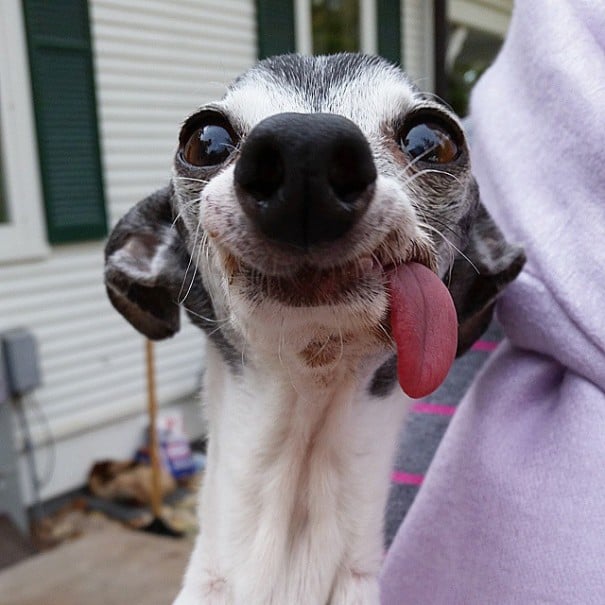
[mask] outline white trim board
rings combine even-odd
[[[471,0],[450,0],[448,3],[448,17],[449,21],[459,25],[463,25],[494,34],[504,38],[509,26],[512,9],[512,2],[501,1],[497,2],[493,1],[489,2],[485,1]]]
[[[43,219],[43,205],[34,124],[28,61],[21,2],[17,0],[1,0],[0,5],[0,127],[1,131],[0,152],[2,159],[3,180],[9,217],[8,223],[0,223],[0,263],[45,257],[49,252]]]

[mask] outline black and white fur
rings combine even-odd
[[[106,249],[106,282],[111,301],[137,329],[155,340],[173,335],[179,328],[179,303],[208,337],[204,398],[209,429],[208,465],[200,503],[200,531],[176,605],[376,605],[379,601],[377,578],[383,556],[383,516],[394,449],[408,401],[397,386],[394,348],[390,333],[386,269],[411,259],[422,262],[442,276],[454,297],[459,319],[459,353],[469,347],[490,320],[495,294],[521,270],[523,251],[506,243],[479,200],[459,122],[447,108],[417,90],[400,70],[375,57],[345,54],[314,58],[291,55],[265,60],[235,81],[222,100],[201,109],[185,122],[170,184],[135,206],[115,227]],[[338,114],[355,123],[368,142],[378,175],[370,190],[367,208],[341,237],[306,247],[289,247],[266,238],[242,208],[247,194],[235,186],[234,172],[249,134],[264,119],[284,112]],[[398,134],[410,116],[423,112],[450,125],[460,137],[460,157],[443,167],[412,160],[399,145]],[[219,166],[200,168],[183,163],[182,149],[202,110],[220,111],[240,139],[229,158]]]

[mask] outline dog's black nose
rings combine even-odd
[[[349,230],[366,210],[370,202],[377,174],[368,142],[358,127],[349,119],[333,114],[313,114],[281,113],[263,120],[252,130],[242,147],[234,175],[239,203],[247,215],[268,239],[304,248],[337,239]]]

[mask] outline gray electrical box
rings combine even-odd
[[[36,342],[32,333],[24,329],[19,328],[4,332],[1,336],[6,363],[6,370],[9,391],[11,395],[21,396],[37,388],[41,383],[39,368]]]
[[[0,515],[7,514],[14,521],[24,534],[28,533],[28,521],[25,507],[22,500],[18,468],[18,459],[14,442],[11,412],[11,408],[7,403],[10,397],[3,347],[0,345]]]

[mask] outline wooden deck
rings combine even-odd
[[[189,540],[165,538],[113,527],[105,531],[92,533],[54,550],[36,556],[0,572],[0,602],[4,605],[125,605],[169,605],[177,594],[192,544]]]

